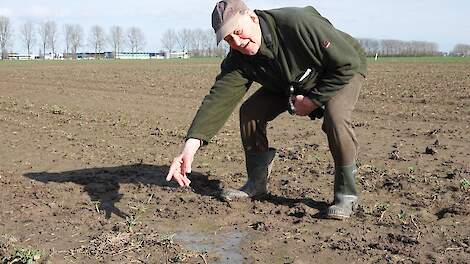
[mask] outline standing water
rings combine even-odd
[[[240,232],[230,232],[220,233],[216,232],[212,233],[188,232],[181,232],[176,234],[174,240],[178,242],[185,247],[192,250],[202,252],[206,252],[214,254],[218,257],[218,261],[214,263],[227,264],[242,263],[244,258],[241,253],[240,245],[245,235]]]

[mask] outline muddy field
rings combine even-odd
[[[345,222],[323,219],[321,212],[332,201],[333,177],[330,156],[320,122],[283,114],[269,125],[271,145],[279,150],[270,181],[270,194],[264,199],[229,203],[218,200],[217,195],[224,186],[242,186],[244,179],[244,159],[238,129],[238,113],[234,113],[224,127],[208,146],[200,150],[194,163],[191,188],[182,189],[164,180],[171,160],[180,150],[182,141],[198,106],[210,87],[219,68],[220,60],[193,60],[189,61],[87,62],[2,62],[0,68],[0,263],[11,263],[20,259],[36,259],[35,263],[470,263],[470,61],[438,62],[370,62],[369,75],[355,112],[354,124],[360,143],[358,184],[361,190],[361,208],[355,217]]]

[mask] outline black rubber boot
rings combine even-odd
[[[269,176],[272,166],[276,151],[275,149],[271,148],[266,152],[254,154],[246,154],[246,167],[248,179],[244,186],[239,189],[228,188],[223,190],[221,194],[221,199],[229,201],[242,198],[248,198],[262,195],[267,193],[267,185]]]
[[[334,204],[328,208],[326,214],[327,218],[335,219],[339,220],[343,220],[351,217],[351,216],[357,208],[358,202],[358,195],[355,184],[355,176],[357,172],[357,168],[356,165],[351,165],[349,166],[338,166],[335,171],[334,194]]]

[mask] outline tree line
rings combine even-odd
[[[390,39],[379,40],[373,39],[358,39],[358,40],[366,54],[366,55],[371,56],[379,55],[380,56],[432,56],[441,55],[437,44],[432,42],[420,41],[405,41]]]
[[[54,21],[45,21],[38,24],[30,22],[25,22],[18,27],[18,31],[16,35],[23,48],[27,51],[28,56],[32,54],[34,48],[38,47],[40,57],[44,58],[46,53],[56,54],[60,41],[63,41],[64,52],[75,58],[79,49],[87,47],[96,54],[103,52],[107,48],[111,48],[115,55],[126,50],[130,52],[141,52],[146,44],[144,32],[139,27],[131,27],[126,30],[120,26],[111,26],[107,32],[102,26],[95,25],[90,28],[86,36],[82,25],[76,24],[66,24],[60,29]],[[194,56],[222,56],[228,51],[228,45],[224,44],[217,46],[215,34],[213,30],[193,29],[182,29],[178,31],[171,29],[167,29],[164,33],[161,39],[163,50],[169,53],[173,52],[177,50],[187,52]],[[8,57],[8,50],[13,48],[13,44],[14,30],[8,17],[0,16],[0,50],[2,54],[1,58],[4,59]]]
[[[164,50],[169,52],[178,48],[179,50],[186,51],[193,57],[217,57],[224,56],[229,49],[229,45],[223,41],[217,46],[216,39],[216,35],[212,29],[189,29],[185,28],[177,31],[173,29],[167,29],[163,34],[161,40]]]
[[[414,56],[412,57],[421,56],[439,56],[443,55],[443,52],[439,51],[439,47],[437,43],[425,41],[406,41],[391,39],[384,39],[380,40],[367,38],[360,38],[358,40],[360,44],[367,56]],[[470,55],[470,45],[461,44],[457,44],[454,48],[449,55],[458,56],[463,56]]]
[[[66,54],[71,54],[75,59],[78,49],[88,46],[95,54],[103,52],[107,48],[111,48],[115,55],[126,49],[132,53],[142,51],[146,43],[144,33],[139,27],[132,27],[125,29],[120,26],[111,26],[108,31],[96,24],[90,28],[86,38],[83,27],[78,24],[66,24],[60,29],[54,21],[46,21],[38,24],[26,22],[19,26],[17,36],[20,42],[30,56],[37,44],[39,48],[39,53],[43,58],[48,51],[55,55],[59,41],[63,41]],[[171,53],[177,49],[184,52],[188,52],[191,56],[201,57],[214,56],[223,56],[229,50],[229,46],[223,41],[217,47],[215,34],[212,29],[185,29],[180,30],[168,29],[162,34],[161,43],[164,51]],[[437,56],[443,54],[436,43],[424,41],[405,41],[390,39],[381,40],[365,38],[360,38],[358,41],[368,56]],[[2,60],[8,57],[8,50],[13,45],[14,30],[8,17],[0,15],[0,48]],[[457,44],[449,55],[464,56],[470,56],[470,45],[464,44]],[[61,32],[64,39],[58,38]]]
[[[470,45],[466,44],[457,44],[454,48],[452,52],[454,55],[459,56],[470,56]]]
[[[83,27],[78,24],[65,24],[61,30],[54,21],[46,21],[38,24],[30,22],[25,22],[19,26],[17,36],[28,55],[32,55],[34,47],[39,46],[39,54],[43,59],[48,52],[54,55],[56,54],[59,42],[59,36],[61,32],[63,37],[62,40],[65,48],[64,52],[75,58],[79,49],[87,46],[93,50],[95,54],[103,52],[106,47],[111,47],[115,55],[127,48],[132,52],[142,51],[145,44],[145,37],[143,31],[137,27],[131,27],[126,30],[120,26],[112,26],[108,32],[101,26],[95,25],[90,28],[86,37]],[[8,57],[8,51],[13,44],[14,30],[8,17],[0,16],[0,44],[1,58],[4,59]]]
[[[384,56],[411,56],[415,57],[418,56],[439,56],[444,54],[439,50],[439,46],[437,43],[425,41],[406,41],[391,39],[384,39],[380,40],[363,38],[365,39],[358,39],[359,42],[367,55],[368,56],[373,56],[377,55]],[[470,56],[470,45],[464,44],[456,44],[452,50],[448,55],[455,56]]]

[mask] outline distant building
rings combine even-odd
[[[170,52],[172,53],[164,52],[133,52],[135,53],[129,52],[121,52],[116,55],[116,59],[169,59],[176,58],[187,59],[190,57],[187,51],[183,52]]]
[[[171,53],[166,52],[165,54],[165,58],[171,58],[169,59],[174,58],[185,59],[189,59],[190,57],[189,53],[186,51],[182,51],[184,52],[169,52]]]
[[[116,54],[116,59],[159,59],[164,58],[164,54],[163,53],[149,52],[133,52],[135,53],[129,52],[121,52]]]
[[[54,54],[50,53],[46,53],[45,55],[31,55],[15,53],[9,53],[7,59],[14,60],[32,60],[36,59],[55,60],[73,59],[82,60],[107,59],[123,59],[132,60],[155,59],[188,59],[191,57],[187,51],[181,52],[162,52],[120,52],[116,54],[113,52],[101,52],[97,53],[93,52],[79,52],[75,54],[71,53]]]
[[[9,53],[8,55],[8,59],[11,60],[34,60],[35,58],[35,56],[31,54],[27,55],[29,54],[13,53]]]
[[[98,53],[92,52],[83,52],[75,54],[77,55],[77,59],[84,59],[88,60],[99,59],[103,59],[112,58],[110,52],[102,52]]]
[[[48,53],[44,55],[44,59],[47,60],[63,60],[64,58],[64,54],[56,53]]]

